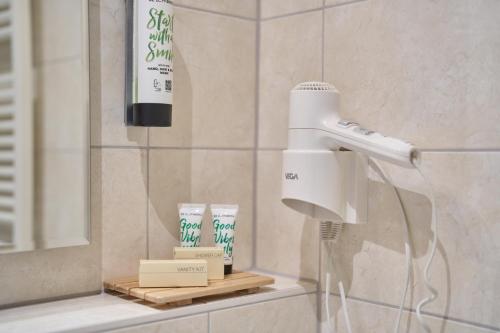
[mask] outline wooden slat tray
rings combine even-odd
[[[150,302],[157,304],[171,304],[180,305],[191,304],[193,298],[197,298],[225,294],[238,291],[245,291],[250,294],[257,291],[259,287],[272,284],[274,283],[274,279],[269,277],[247,272],[235,272],[232,274],[226,275],[224,280],[209,280],[209,285],[205,287],[160,288],[139,288],[138,277],[130,277],[111,280],[104,282],[104,289],[111,290],[128,295]]]

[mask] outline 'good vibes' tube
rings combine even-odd
[[[206,204],[192,204],[182,203],[178,205],[179,212],[180,232],[180,242],[182,247],[198,247],[200,243],[201,236],[201,232],[202,220],[204,212],[206,208]]]
[[[238,211],[238,205],[220,205],[214,204],[210,206],[212,214],[212,218],[214,230],[214,238],[216,246],[224,248],[224,274],[229,274],[232,272],[233,256],[234,231],[235,227],[235,222]]]

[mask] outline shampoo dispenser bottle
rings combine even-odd
[[[168,0],[127,0],[127,16],[126,81],[125,93],[126,103],[126,125],[131,126],[171,127],[172,111],[173,65],[173,9]]]

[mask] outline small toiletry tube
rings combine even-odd
[[[206,286],[208,285],[208,277],[207,260],[141,260],[139,270],[139,287],[183,287]]]
[[[214,235],[215,245],[224,249],[224,274],[229,274],[232,272],[233,256],[234,231],[235,227],[235,222],[239,207],[238,205],[225,205],[211,204],[212,221],[214,230]]]
[[[174,247],[174,259],[189,259],[206,260],[208,267],[208,279],[211,280],[224,279],[224,253],[223,248],[219,247]]]
[[[182,203],[178,205],[179,212],[180,234],[180,243],[182,247],[198,247],[200,243],[201,237],[201,231],[203,215],[206,208],[206,204],[194,204]]]

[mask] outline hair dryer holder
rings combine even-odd
[[[315,150],[287,150],[283,152],[282,195],[282,202],[290,208],[317,219],[332,221],[340,221],[353,224],[367,222],[368,196],[368,156],[350,151]]]

